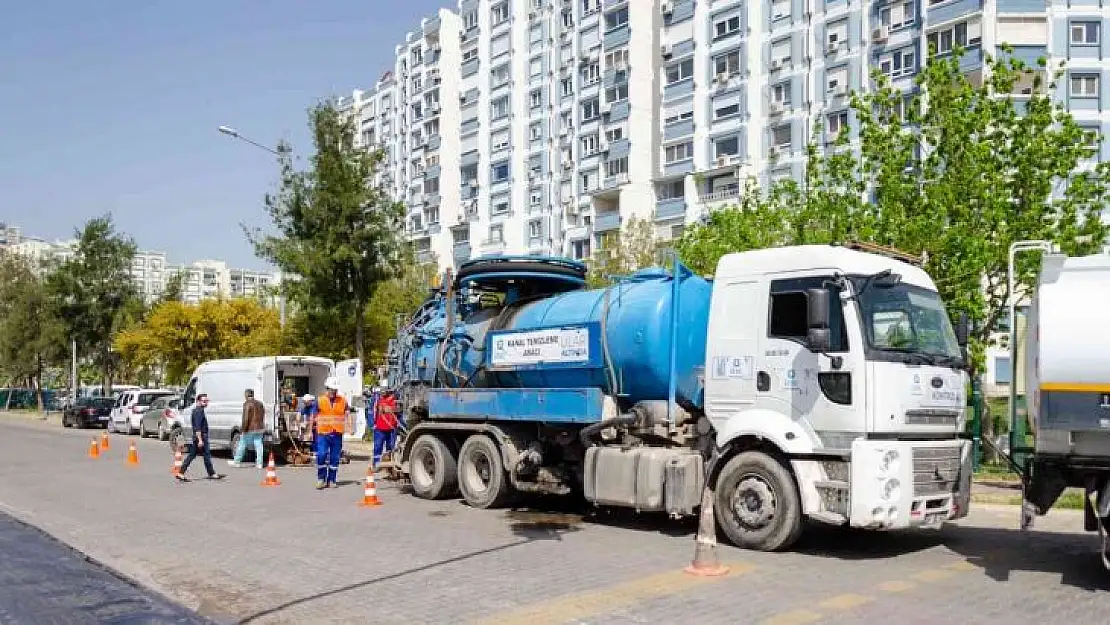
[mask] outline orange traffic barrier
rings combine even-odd
[[[131,466],[136,466],[139,464],[139,460],[138,456],[137,449],[134,442],[131,442],[129,446],[127,460],[127,464]]]
[[[88,453],[88,458],[96,459],[100,457],[99,447],[96,439],[94,438],[91,443]]]
[[[276,473],[276,467],[273,452],[271,451],[269,455],[269,459],[265,478],[261,484],[263,486],[279,486],[280,482]]]
[[[360,507],[373,507],[382,506],[382,501],[377,497],[373,470],[372,466],[368,466],[367,472],[365,480],[364,495],[363,499],[359,504]]]
[[[183,457],[182,450],[178,446],[175,450],[174,462],[172,467],[171,474],[175,476],[182,475]]]
[[[101,434],[100,449],[102,451],[108,451],[110,447],[108,434],[106,431]]]

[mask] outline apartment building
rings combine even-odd
[[[0,221],[0,249],[7,249],[20,243],[22,239],[21,230],[18,226],[14,226]]]
[[[155,251],[138,251],[132,260],[131,275],[137,292],[148,304],[158,299],[164,291],[167,279],[166,270],[167,266],[166,253]]]

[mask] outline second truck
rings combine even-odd
[[[787,549],[801,534],[805,519],[879,530],[938,525],[967,515],[971,482],[971,442],[964,439],[966,320],[952,326],[933,281],[917,262],[888,251],[840,246],[795,246],[727,254],[719,260],[713,281],[697,276],[674,258],[668,267],[643,270],[598,289],[586,288],[586,266],[576,261],[533,256],[479,258],[461,265],[407,322],[391,345],[390,386],[398,393],[410,427],[400,452],[400,466],[419,498],[463,497],[471,506],[485,508],[506,504],[517,493],[575,494],[598,506],[618,506],[679,517],[697,515],[704,487],[711,487],[718,525],[734,545],[761,550]]]

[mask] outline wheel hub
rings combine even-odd
[[[762,528],[768,525],[775,515],[775,504],[774,493],[768,484],[760,478],[754,476],[750,476],[740,480],[732,499],[732,508],[738,519],[742,524],[754,529]]]

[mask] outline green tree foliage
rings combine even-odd
[[[749,184],[740,206],[712,213],[704,224],[688,229],[678,247],[685,260],[699,271],[712,272],[721,254],[758,247],[853,240],[894,247],[926,258],[925,269],[934,277],[951,313],[967,312],[975,323],[971,346],[977,367],[1000,315],[1005,314],[1008,250],[1012,241],[1049,240],[1071,255],[1096,252],[1108,236],[1100,218],[1110,186],[1110,167],[1093,163],[1095,135],[1083,129],[1052,96],[1060,71],[1051,72],[1043,65],[1028,67],[1004,51],[1003,58],[986,58],[983,83],[973,81],[958,69],[962,50],[947,58],[933,58],[916,80],[922,94],[908,98],[876,72],[877,90],[852,96],[851,107],[859,129],[856,138],[844,133],[827,149],[811,143],[803,183],[783,182],[762,193]],[[1026,290],[1036,272],[1036,258],[1028,258],[1022,265],[1018,283]]]
[[[661,245],[656,241],[652,221],[633,217],[618,230],[607,234],[601,241],[600,248],[592,256],[588,263],[587,283],[592,289],[609,284],[611,276],[622,276],[653,265],[658,261],[656,257]]]
[[[166,382],[183,383],[199,364],[214,359],[274,355],[282,349],[282,334],[277,311],[263,306],[253,298],[207,299],[195,305],[172,300],[157,304],[147,319],[140,324],[119,334],[115,340],[115,347],[127,365],[138,371],[164,370]]]
[[[78,242],[74,255],[56,267],[47,276],[47,288],[59,317],[65,324],[65,336],[76,340],[81,353],[88,354],[100,369],[104,388],[110,389],[112,371],[117,359],[111,349],[115,333],[135,317],[137,296],[131,278],[130,270],[136,247],[130,238],[116,232],[111,215],[90,220],[77,234]]]
[[[353,337],[356,356],[364,357],[365,314],[369,301],[377,286],[398,273],[403,260],[402,222],[405,206],[392,200],[388,190],[373,183],[385,159],[382,151],[367,152],[354,146],[356,127],[353,119],[340,113],[332,103],[323,103],[310,110],[310,122],[316,151],[306,171],[296,171],[288,145],[279,146],[281,174],[280,188],[276,195],[267,195],[265,202],[268,214],[277,233],[270,236],[257,231],[247,233],[257,253],[297,279],[288,283],[288,293],[309,316],[314,311],[327,311],[327,315],[354,320]]]
[[[54,314],[41,278],[28,260],[11,254],[0,252],[0,370],[11,380],[20,384],[28,381],[35,390],[38,409],[43,410],[43,378],[49,367],[63,360],[65,340],[63,327]]]

